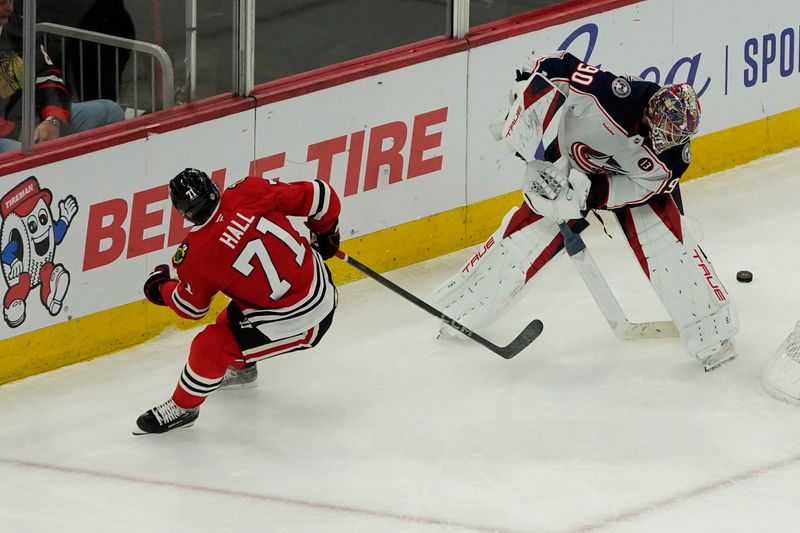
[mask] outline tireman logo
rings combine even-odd
[[[41,188],[36,177],[31,176],[14,187],[0,199],[0,216],[2,220],[0,227],[0,260],[3,276],[8,288],[3,297],[3,318],[11,328],[19,327],[26,320],[27,300],[32,289],[40,287],[40,301],[51,316],[59,315],[70,283],[70,275],[63,264],[54,262],[56,247],[62,242],[78,210],[78,204],[74,196],[69,195],[58,202],[58,219],[54,216],[51,208],[52,194],[50,190]]]

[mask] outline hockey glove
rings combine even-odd
[[[581,211],[586,210],[586,204],[591,182],[585,174],[576,169],[570,169],[568,178],[558,163],[554,164],[542,161],[532,161],[527,166],[523,188],[524,200],[535,212],[556,222],[564,221],[583,217]]]
[[[162,264],[155,267],[154,271],[150,273],[144,285],[143,292],[148,301],[156,305],[165,306],[166,304],[160,292],[161,285],[165,282],[171,279],[169,268],[166,264]]]
[[[311,232],[311,245],[313,249],[317,251],[324,260],[330,259],[338,251],[340,243],[340,235],[338,227],[338,220],[328,232],[321,233]]]

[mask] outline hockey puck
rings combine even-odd
[[[744,283],[750,283],[753,279],[753,275],[750,271],[744,270],[742,270],[737,273],[736,277],[737,281]]]

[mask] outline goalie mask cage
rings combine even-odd
[[[800,405],[800,320],[795,327],[770,360],[764,370],[762,378],[762,385],[769,394],[780,400]]]

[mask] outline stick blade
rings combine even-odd
[[[496,351],[500,356],[506,359],[511,359],[533,342],[543,331],[543,324],[540,320],[535,319],[525,327],[525,329],[508,345],[497,350]]]

